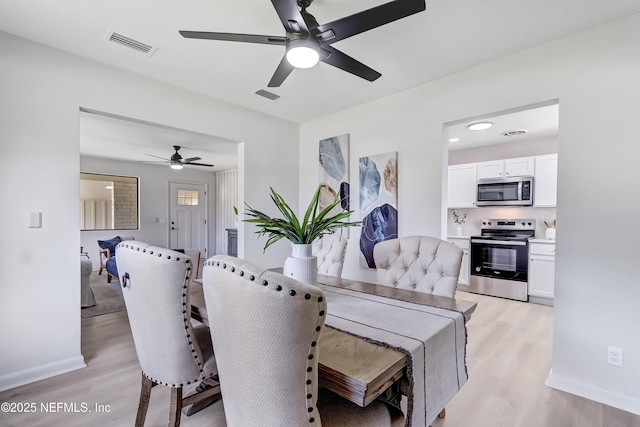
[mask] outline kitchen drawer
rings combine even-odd
[[[529,251],[530,255],[544,255],[555,256],[555,244],[535,243],[529,243]]]

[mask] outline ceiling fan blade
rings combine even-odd
[[[244,34],[228,33],[213,32],[197,31],[186,31],[180,30],[179,33],[186,38],[202,39],[228,41],[243,42],[276,45],[285,45],[286,37],[276,36]]]
[[[279,87],[289,75],[293,71],[294,67],[287,61],[285,54],[282,59],[277,68],[269,83],[268,82],[268,87]]]
[[[149,154],[145,154],[145,155],[156,158],[161,159],[165,161],[170,161],[170,159],[168,159],[161,157]]]
[[[190,157],[192,158],[183,159],[183,162],[191,162],[199,160],[201,160],[201,157]]]
[[[200,163],[190,162],[183,162],[183,165],[192,165],[201,166],[212,167],[215,165],[209,164]]]
[[[329,45],[323,45],[322,48],[330,52],[330,55],[320,58],[320,61],[341,69],[369,81],[373,81],[380,77],[380,73],[367,66]]]
[[[315,36],[321,35],[321,41],[328,43],[333,43],[400,19],[425,10],[426,6],[424,0],[396,0],[390,2],[323,25],[319,25],[313,32]]]
[[[274,7],[281,21],[287,32],[306,35],[310,34],[308,27],[297,5],[295,0],[271,0]]]

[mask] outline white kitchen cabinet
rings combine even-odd
[[[465,287],[461,289],[464,290],[469,286],[470,264],[470,258],[469,254],[470,246],[469,237],[455,237],[451,236],[447,238],[451,243],[461,248],[463,252],[463,256],[462,261],[458,282],[459,290],[461,285]]]
[[[534,207],[555,207],[557,203],[557,175],[558,159],[557,154],[550,154],[552,155],[536,156],[535,161],[534,188]]]
[[[555,275],[555,241],[530,240],[529,245],[528,291],[530,302],[537,302],[551,305],[554,297]]]
[[[477,175],[478,179],[489,178],[497,178],[517,176],[534,176],[534,157],[522,157],[495,161],[481,162],[477,164]]]
[[[475,163],[467,164],[453,165],[448,167],[448,199],[447,208],[471,208],[476,207],[477,177],[476,173],[477,169]]]

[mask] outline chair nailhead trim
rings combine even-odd
[[[238,269],[238,275],[242,277],[247,277],[250,281],[254,281],[259,278],[252,274],[238,268],[231,262],[227,262],[216,259],[217,260],[206,261],[205,265],[217,266],[235,273]],[[307,389],[307,399],[313,399],[313,392],[312,388],[314,383],[313,376],[315,360],[315,354],[311,350],[308,355],[309,364],[306,369],[307,375],[305,382]],[[317,347],[317,340],[322,327],[322,318],[325,314],[325,310],[322,309],[318,311],[317,325],[315,329],[316,333],[315,338],[310,344],[310,349]],[[300,293],[295,289],[287,289],[287,294],[293,297],[299,295],[306,300],[312,300],[312,294],[308,293]],[[269,281],[260,277],[260,283],[265,287],[269,287]],[[324,297],[316,295],[317,299],[313,298],[314,302],[321,303],[324,301]],[[284,286],[277,284],[272,288],[276,291],[282,291]],[[312,405],[308,407],[309,414],[314,413],[315,409]],[[315,422],[315,417],[309,417],[309,423]]]
[[[309,422],[312,423],[316,420],[312,417],[312,418],[309,419]]]

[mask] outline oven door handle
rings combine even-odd
[[[520,246],[526,246],[528,242],[518,241],[509,241],[489,240],[477,239],[473,239],[472,238],[471,243],[478,243],[486,245],[499,245]]]

